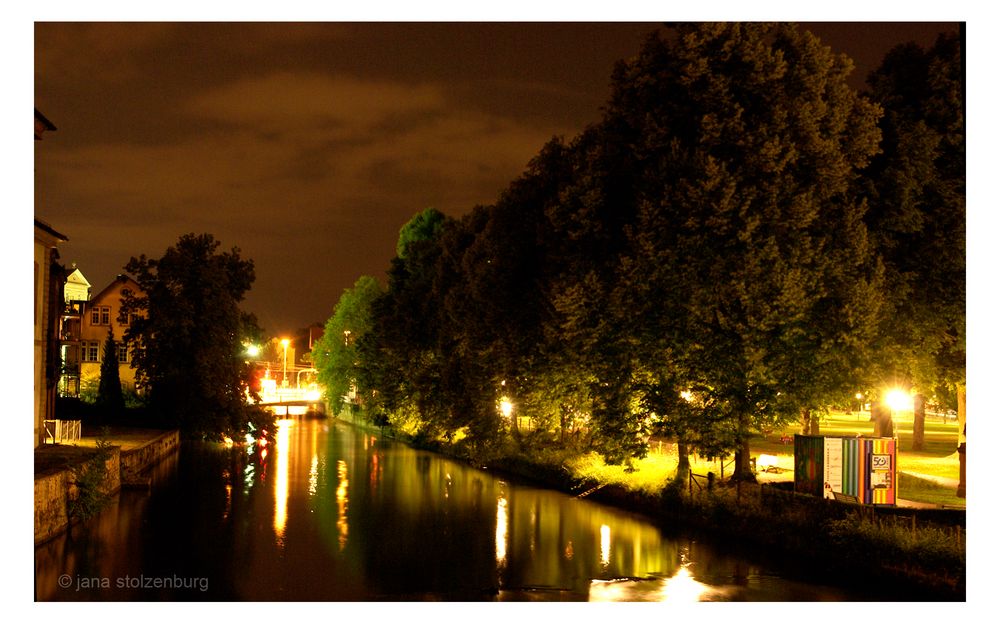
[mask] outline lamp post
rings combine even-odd
[[[283,347],[283,366],[282,387],[288,387],[287,378],[287,351],[290,340],[286,338],[281,340],[281,343]]]

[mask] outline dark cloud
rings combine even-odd
[[[70,237],[60,251],[65,262],[74,261],[96,287],[103,287],[134,254],[157,257],[182,234],[210,232],[227,248],[237,246],[257,264],[257,281],[246,302],[271,334],[285,333],[328,317],[339,295],[363,273],[382,277],[394,252],[399,228],[415,213],[432,206],[456,217],[493,200],[553,135],[573,136],[599,117],[615,61],[633,54],[656,24],[302,23],[106,24],[37,23],[35,27],[35,105],[60,128],[35,145],[36,214]],[[818,24],[813,31],[845,48],[838,51],[868,55],[859,65],[870,69],[891,45],[909,38],[916,30]],[[927,44],[941,25],[924,25],[920,32]]]

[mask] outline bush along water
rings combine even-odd
[[[68,515],[71,521],[76,520],[84,521],[100,513],[111,500],[111,495],[107,490],[107,481],[108,477],[106,465],[112,454],[112,446],[108,438],[108,433],[106,428],[96,443],[96,449],[94,453],[88,460],[71,466],[70,470],[73,475],[76,495],[70,497],[68,505]]]

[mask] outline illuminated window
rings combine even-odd
[[[127,344],[123,342],[118,342],[117,347],[118,359],[119,363],[128,363],[129,359],[129,352]]]

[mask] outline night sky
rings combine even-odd
[[[656,23],[143,23],[113,24],[36,22],[34,29],[34,105],[59,128],[34,144],[35,214],[69,237],[59,248],[63,264],[78,266],[98,292],[120,271],[131,256],[158,257],[184,233],[209,233],[255,262],[257,278],[245,304],[269,335],[284,335],[329,317],[341,293],[365,273],[384,279],[401,225],[427,206],[458,217],[479,204],[491,204],[551,136],[571,138],[600,117],[615,60],[635,54],[644,35],[657,27]],[[890,47],[910,39],[929,46],[940,31],[959,28],[953,23],[864,24],[820,23],[803,25],[855,61],[854,83],[858,88]]]

